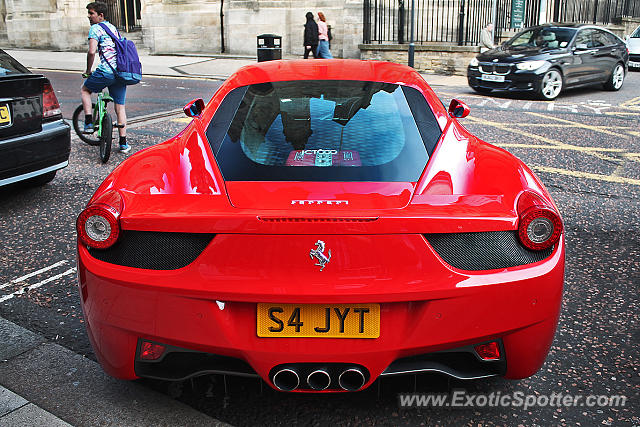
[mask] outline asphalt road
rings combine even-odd
[[[591,425],[640,424],[640,310],[638,305],[640,250],[639,223],[640,189],[640,73],[630,73],[621,92],[605,92],[593,88],[568,91],[553,103],[505,96],[478,96],[466,87],[435,87],[445,104],[454,96],[470,104],[472,114],[462,122],[480,138],[509,150],[526,162],[542,179],[556,201],[565,221],[567,248],[565,294],[559,328],[548,359],[539,373],[520,382],[497,379],[465,382],[446,379],[438,375],[387,379],[360,393],[335,395],[302,395],[278,393],[256,380],[216,377],[205,377],[183,383],[144,383],[164,391],[218,419],[237,425],[269,424],[274,425],[376,424],[385,425],[531,425],[570,424]],[[126,155],[114,153],[108,165],[101,165],[96,148],[85,145],[74,136],[70,166],[59,173],[53,182],[41,188],[8,188],[0,191],[0,315],[88,357],[93,357],[83,326],[75,280],[75,218],[97,186]],[[134,151],[153,145],[180,131],[189,119],[176,115],[153,120],[153,114],[176,110],[195,97],[209,98],[220,82],[202,80],[152,78],[130,89],[128,100],[129,117],[151,116],[131,126],[129,139]],[[484,407],[400,409],[397,394],[415,391],[422,393],[448,393],[457,389],[469,393],[542,395],[556,393],[575,395],[623,395],[628,398],[625,407],[560,407],[508,408]],[[77,92],[81,79],[73,73],[48,73],[63,106],[65,117],[69,117],[78,102]],[[22,281],[3,287],[13,280],[35,273]]]

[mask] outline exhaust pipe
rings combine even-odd
[[[364,373],[360,369],[356,368],[347,369],[340,374],[338,381],[341,388],[347,391],[356,391],[362,388],[366,381]]]
[[[272,381],[276,388],[282,391],[292,391],[298,388],[300,384],[300,380],[298,374],[294,370],[290,369],[281,369],[272,376]]]
[[[320,369],[321,370],[316,370],[310,373],[307,378],[307,382],[310,388],[314,390],[324,390],[328,388],[331,382],[331,378],[328,372],[324,370]]]

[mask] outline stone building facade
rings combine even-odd
[[[282,35],[283,55],[303,55],[303,29],[306,11],[323,12],[332,28],[333,39],[332,50],[335,56],[349,58],[360,58],[358,44],[362,42],[362,0],[141,0],[141,31],[143,47],[152,54],[195,53],[211,55],[221,53],[222,41],[224,36],[225,53],[241,55],[256,55],[256,35],[267,33]],[[85,7],[89,0],[0,0],[0,45],[15,48],[43,48],[63,51],[86,49],[86,36],[88,29]],[[221,34],[221,2],[222,6],[224,32]]]
[[[282,36],[283,55],[303,56],[303,28],[306,12],[324,12],[332,29],[333,39],[331,49],[334,57],[384,60],[403,63],[407,62],[407,44],[379,43],[363,44],[364,0],[103,0],[117,6],[123,2],[136,3],[138,31],[125,35],[134,40],[142,53],[159,54],[188,53],[210,55],[220,54],[224,43],[224,54],[256,56],[256,36],[260,34],[276,34]],[[89,24],[86,11],[87,0],[0,0],[0,47],[47,49],[62,51],[85,51]],[[416,45],[415,68],[420,71],[447,74],[465,74],[467,62],[479,52],[478,46],[458,46],[451,43],[426,43]],[[638,18],[622,18],[622,22],[609,28],[621,36],[628,33],[640,22]],[[502,36],[514,34],[507,31]]]

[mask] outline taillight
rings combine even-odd
[[[145,360],[158,360],[164,353],[166,348],[164,345],[150,342],[148,341],[142,341],[140,351],[140,359]]]
[[[539,196],[533,192],[527,191],[520,196],[518,203],[518,213],[519,217],[518,226],[518,233],[521,243],[526,247],[532,250],[541,250],[549,248],[558,242],[563,230],[563,226],[562,221],[557,211]]]
[[[81,242],[90,247],[98,249],[104,249],[109,247],[116,243],[120,234],[120,227],[119,220],[122,207],[122,203],[119,194],[114,192],[108,192],[84,209],[78,217],[76,224],[78,235]]]
[[[493,342],[477,345],[474,348],[479,357],[484,360],[499,360],[501,356],[500,353],[500,348],[498,342],[495,341]]]
[[[44,120],[61,117],[62,115],[61,109],[58,101],[51,84],[49,81],[45,81],[43,88],[43,118]]]

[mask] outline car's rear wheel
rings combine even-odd
[[[539,91],[538,93],[541,99],[546,100],[552,100],[556,98],[561,92],[563,87],[563,78],[561,73],[556,69],[551,69],[545,73],[542,79]]]
[[[608,80],[604,85],[605,89],[613,91],[619,90],[622,86],[624,81],[625,75],[625,70],[623,64],[619,63],[618,62],[612,71],[610,76]]]

